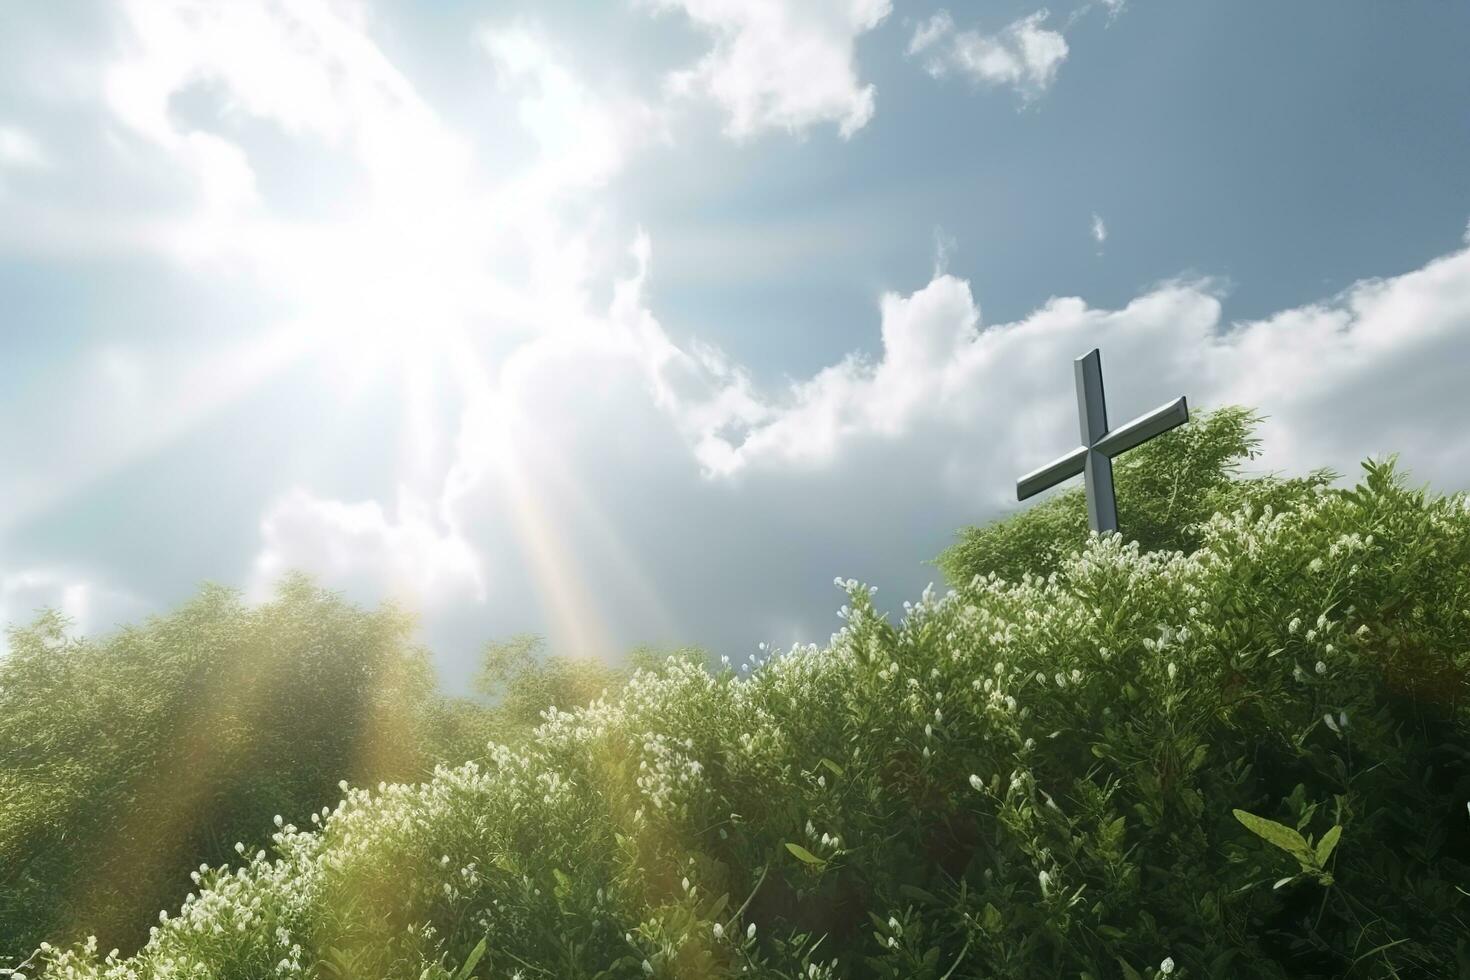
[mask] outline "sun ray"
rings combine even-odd
[[[296,323],[286,323],[216,351],[184,367],[176,383],[157,387],[158,399],[144,408],[148,416],[118,433],[118,438],[100,443],[80,461],[47,479],[30,482],[9,502],[0,518],[1,534],[57,508],[98,481],[121,470],[142,457],[158,451],[195,432],[208,421],[317,349],[320,344]]]

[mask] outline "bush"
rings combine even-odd
[[[482,666],[472,682],[475,691],[493,705],[493,710],[483,713],[489,724],[485,728],[500,740],[513,740],[536,726],[549,706],[564,712],[582,706],[623,687],[639,669],[659,673],[675,662],[704,666],[708,660],[705,654],[696,648],[687,648],[665,655],[644,646],[630,652],[622,665],[612,665],[599,658],[548,654],[544,637],[523,634],[486,645]]]
[[[1330,469],[1317,469],[1303,478],[1283,479],[1272,476],[1239,478],[1240,465],[1257,457],[1260,441],[1254,430],[1263,418],[1243,408],[1229,407],[1195,415],[1186,423],[1128,452],[1114,461],[1115,493],[1120,529],[1145,551],[1194,551],[1201,543],[1204,523],[1217,513],[1232,513],[1246,506],[1282,511],[1306,501],[1337,477]],[[959,540],[937,559],[950,583],[969,582],[975,575],[1017,579],[1026,573],[1047,575],[1069,555],[1084,546],[1089,532],[1084,488],[1079,484],[1028,507],[1021,517],[959,531]]]
[[[965,579],[956,593],[923,596],[895,626],[876,613],[866,589],[847,580],[846,625],[828,648],[799,647],[744,672],[673,662],[660,674],[639,671],[619,693],[570,712],[552,710],[531,737],[415,785],[380,783],[275,834],[273,852],[203,869],[200,887],[132,959],[97,959],[96,943],[37,956],[43,977],[324,977],[793,978],[1442,977],[1470,972],[1467,717],[1470,620],[1470,514],[1464,494],[1439,499],[1404,487],[1389,463],[1370,463],[1356,488],[1293,494],[1285,510],[1247,507],[1199,522],[1194,553],[1148,551],[1113,536],[1089,538],[1040,577]]]
[[[219,863],[234,855],[234,841],[265,842],[274,814],[296,819],[339,797],[338,780],[408,779],[431,770],[434,759],[422,755],[424,718],[435,693],[426,654],[411,643],[412,620],[390,609],[367,614],[295,577],[285,582],[275,600],[251,609],[233,592],[212,586],[178,612],[99,641],[72,640],[55,612],[10,633],[11,652],[0,661],[0,956],[22,957],[43,940],[59,941],[94,933],[106,947],[135,948],[164,904],[176,904],[188,875],[201,861]]]

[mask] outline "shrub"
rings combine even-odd
[[[1239,477],[1240,465],[1257,457],[1260,441],[1254,430],[1263,418],[1243,408],[1229,407],[1196,414],[1186,423],[1114,459],[1115,493],[1120,528],[1145,551],[1194,551],[1201,543],[1204,524],[1216,513],[1231,513],[1247,506],[1281,511],[1306,501],[1337,477],[1330,469],[1318,469],[1301,478],[1283,479],[1273,476]],[[1027,507],[1022,516],[982,526],[961,529],[958,540],[937,559],[950,582],[967,582],[977,575],[1017,579],[1026,573],[1046,575],[1085,543],[1089,532],[1084,489],[1080,484]]]
[[[392,609],[365,613],[296,577],[285,582],[274,600],[252,609],[231,591],[212,586],[178,612],[98,641],[68,638],[64,619],[50,612],[28,627],[10,631],[11,652],[0,661],[0,955],[24,956],[39,943],[96,934],[106,946],[138,946],[162,904],[175,904],[188,875],[199,862],[228,860],[234,840],[264,841],[275,813],[296,819],[339,797],[338,780],[401,779],[430,771],[434,759],[422,757],[424,719],[435,690],[425,653],[411,643],[412,620]]]
[[[1248,506],[1200,521],[1194,552],[1148,551],[1114,536],[1090,537],[1041,576],[967,578],[948,596],[926,593],[895,626],[875,611],[868,589],[848,580],[844,627],[827,648],[799,647],[744,672],[673,662],[660,674],[639,671],[621,692],[571,711],[550,710],[530,738],[414,784],[349,790],[338,806],[275,833],[274,852],[202,869],[200,885],[135,958],[97,958],[96,943],[37,956],[43,977],[325,977],[792,978],[1441,977],[1470,971],[1467,709],[1470,624],[1470,515],[1465,494],[1439,498],[1405,488],[1389,463],[1370,463],[1356,488],[1291,494],[1284,509]]]

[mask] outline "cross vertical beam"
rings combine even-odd
[[[1106,408],[1100,362],[1100,350],[1096,348],[1074,361],[1074,369],[1082,445],[1087,449],[1084,467],[1084,483],[1090,527],[1097,531],[1117,531],[1116,505],[1113,485],[1111,459],[1096,447],[1108,431]]]
[[[1095,348],[1074,361],[1074,369],[1082,445],[1056,460],[1020,478],[1017,483],[1017,500],[1023,500],[1079,473],[1084,476],[1089,523],[1094,532],[1114,532],[1118,530],[1111,462],[1112,458],[1188,420],[1187,402],[1183,396],[1114,430],[1108,428],[1099,350]]]

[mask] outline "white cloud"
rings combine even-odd
[[[126,34],[118,55],[101,70],[104,105],[141,147],[156,154],[149,170],[171,169],[193,187],[193,209],[162,231],[161,242],[189,260],[218,257],[298,269],[302,252],[323,255],[322,241],[287,242],[299,228],[262,197],[258,171],[264,156],[230,133],[238,122],[266,121],[302,148],[322,154],[345,152],[374,202],[399,215],[416,207],[433,216],[442,191],[462,187],[470,160],[467,146],[445,126],[368,36],[366,15],[358,4],[311,0],[288,3],[222,4],[188,0],[129,0],[123,5]],[[176,98],[192,92],[211,99],[211,117],[201,122],[176,112]],[[347,236],[351,242],[363,238],[360,225]]]
[[[883,295],[876,316],[880,350],[873,358],[854,353],[782,390],[762,391],[740,365],[714,349],[674,344],[646,304],[649,244],[640,237],[634,269],[605,310],[588,309],[580,326],[527,338],[488,374],[484,388],[463,401],[455,456],[433,509],[441,526],[463,536],[398,532],[373,509],[346,521],[334,505],[298,506],[284,540],[298,542],[297,560],[344,577],[354,568],[393,568],[399,549],[418,582],[453,580],[424,568],[466,569],[471,554],[486,567],[482,628],[503,633],[524,626],[548,632],[560,649],[613,654],[637,642],[711,642],[729,652],[731,639],[820,639],[832,600],[819,585],[841,571],[908,591],[923,586],[924,567],[957,527],[1014,509],[1014,479],[1071,447],[1077,438],[1071,360],[1093,346],[1102,347],[1114,424],[1184,393],[1196,409],[1239,402],[1267,413],[1263,466],[1296,474],[1323,464],[1351,474],[1365,455],[1398,449],[1415,476],[1445,490],[1470,483],[1470,439],[1461,422],[1470,405],[1457,368],[1470,360],[1470,248],[1402,276],[1360,283],[1338,296],[1256,321],[1227,324],[1214,286],[1198,281],[1162,283],[1119,309],[1097,309],[1076,298],[1054,298],[1020,321],[987,325],[966,281],[942,272],[914,292]]]
[[[480,559],[457,532],[437,519],[428,504],[401,490],[397,515],[389,517],[375,500],[349,503],[317,497],[305,489],[294,488],[271,505],[261,522],[261,549],[256,558],[249,593],[258,599],[267,596],[285,573],[300,569],[343,588],[356,588],[370,595],[386,595],[429,610],[450,602],[485,601],[486,587]]]
[[[924,62],[925,70],[937,78],[953,70],[980,84],[1010,86],[1028,100],[1040,96],[1052,85],[1061,66],[1070,52],[1063,34],[1043,27],[1049,15],[1047,10],[1041,9],[1008,25],[997,35],[986,35],[978,31],[955,31],[953,20],[947,11],[942,10],[917,27],[906,50],[911,57],[929,52]]]
[[[695,25],[714,38],[714,46],[695,66],[673,73],[668,82],[673,93],[710,97],[728,112],[727,134],[739,140],[769,128],[798,132],[818,124],[835,123],[845,139],[865,126],[875,111],[875,87],[859,80],[855,59],[855,39],[876,27],[891,12],[890,0],[818,0],[804,3],[791,0],[646,0],[657,9],[682,10]]]
[[[954,21],[948,10],[941,9],[917,27],[906,49],[906,54],[912,56],[928,50],[954,30]]]
[[[1094,211],[1091,220],[1090,233],[1095,242],[1101,247],[1106,241],[1108,233],[1106,225],[1102,217]]]
[[[633,151],[649,141],[670,139],[662,110],[628,96],[596,92],[571,70],[548,39],[522,24],[509,27],[484,29],[479,39],[502,73],[505,83],[517,90],[520,122],[536,139],[541,152],[538,170],[543,178],[576,187],[599,185],[623,167]]]
[[[1239,403],[1261,408],[1272,417],[1267,461],[1292,470],[1326,463],[1346,468],[1371,451],[1399,449],[1427,476],[1445,485],[1464,485],[1470,472],[1470,438],[1458,421],[1470,406],[1451,366],[1470,362],[1470,253],[1468,248],[1396,278],[1363,281],[1329,300],[1247,323],[1223,324],[1220,301],[1208,284],[1184,282],[1162,285],[1117,311],[1093,309],[1074,297],[1054,299],[1025,320],[983,328],[967,283],[943,274],[909,297],[891,293],[882,299],[882,357],[872,364],[854,355],[795,386],[779,404],[758,402],[744,411],[763,420],[704,462],[710,472],[731,473],[764,465],[833,466],[847,448],[870,439],[932,439],[935,473],[972,470],[965,458],[1006,459],[1005,473],[1018,473],[1057,454],[1071,440],[1069,361],[1092,346],[1102,347],[1116,419],[1152,407],[1154,402],[1185,392],[1196,405]],[[987,481],[995,494],[1009,485],[991,476]],[[1402,401],[1411,391],[1415,406],[1407,414]],[[972,439],[989,445],[978,455]]]

